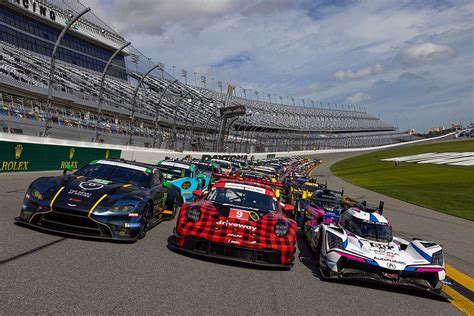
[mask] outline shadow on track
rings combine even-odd
[[[170,247],[171,240],[173,237],[172,235],[168,237],[167,249],[171,251],[180,255],[197,260],[199,260],[211,263],[215,263],[224,265],[234,267],[245,269],[261,270],[270,271],[289,271],[290,269],[283,267],[277,267],[265,266],[253,265],[252,263],[229,261],[224,258],[214,257],[208,257],[200,256],[199,254],[195,254],[183,251]]]
[[[138,241],[134,240],[118,240],[114,239],[100,238],[92,236],[82,236],[71,234],[65,232],[46,230],[39,227],[24,224],[20,222],[15,222],[14,224],[25,229],[29,229],[43,234],[48,235],[60,237],[64,240],[65,239],[74,239],[93,242],[111,243],[122,244],[132,244]]]
[[[426,291],[399,287],[386,284],[381,284],[363,280],[361,281],[337,279],[323,279],[320,272],[315,263],[316,259],[314,254],[301,232],[298,232],[297,246],[299,250],[298,260],[312,272],[313,276],[317,278],[322,282],[329,282],[334,284],[338,284],[342,286],[348,286],[361,287],[388,292],[391,292],[406,295],[413,296],[440,301],[449,302],[448,298],[443,295],[445,294],[437,294]]]

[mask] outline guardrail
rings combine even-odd
[[[375,147],[361,148],[332,149],[320,150],[264,153],[256,153],[252,154],[242,153],[233,154],[213,152],[193,152],[189,151],[177,152],[171,150],[103,144],[92,144],[88,142],[75,141],[4,133],[0,133],[0,172],[17,172],[36,171],[59,170],[68,165],[78,168],[95,159],[112,158],[120,158],[148,163],[155,163],[159,160],[169,157],[183,158],[190,155],[195,158],[224,158],[236,157],[250,160],[292,156],[305,156],[329,153],[366,151],[383,149],[434,140],[450,136],[455,133],[448,134],[438,137],[419,140],[397,144],[393,144]]]

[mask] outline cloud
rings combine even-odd
[[[424,80],[425,78],[423,76],[415,74],[416,73],[410,72],[403,72],[403,73],[399,75],[399,79],[403,79],[420,80]]]
[[[377,86],[382,85],[388,82],[383,79],[378,79],[380,80],[375,81],[372,86]]]
[[[171,25],[181,25],[187,30],[193,32],[199,32],[206,26],[211,24],[233,11],[239,5],[235,1],[229,0],[181,0],[178,2],[166,0],[142,0],[138,1],[134,0],[107,1],[101,0],[81,0],[86,5],[91,6],[96,14],[101,17],[112,17],[111,26],[116,29],[119,33],[138,34],[161,34]]]
[[[397,54],[396,58],[403,66],[421,65],[436,62],[453,57],[455,53],[454,49],[446,45],[433,43],[431,42],[425,42],[427,43],[417,44],[404,48]]]
[[[358,80],[362,79],[382,73],[384,70],[383,66],[380,64],[376,64],[364,68],[360,68],[360,69],[354,71],[350,69],[346,70],[340,70],[334,73],[334,77],[339,80]]]
[[[360,92],[346,98],[346,102],[354,104],[357,104],[363,102],[372,100],[372,98],[368,95],[364,93]]]

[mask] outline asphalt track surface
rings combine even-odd
[[[172,233],[175,221],[163,222],[148,232],[146,238],[135,243],[124,244],[73,238],[45,233],[14,225],[13,218],[18,216],[25,188],[35,178],[45,173],[0,174],[0,314],[67,313],[139,313],[197,315],[209,314],[308,315],[328,314],[357,315],[444,315],[461,314],[451,303],[417,292],[392,289],[383,286],[355,283],[321,282],[314,268],[314,259],[305,242],[300,237],[295,265],[290,271],[260,269],[182,255],[167,249],[167,239]],[[338,189],[343,187],[348,195],[375,203],[382,199],[386,206],[385,214],[390,218],[396,234],[433,240],[444,245],[447,263],[473,276],[473,223],[402,202],[351,185],[331,175],[329,169],[332,162],[354,154],[328,154],[319,156],[326,162],[313,172],[327,178],[329,186]]]

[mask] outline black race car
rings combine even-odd
[[[171,219],[179,212],[181,201],[178,190],[168,182],[164,182],[161,174],[156,166],[121,160],[96,160],[83,167],[72,174],[65,174],[61,176],[41,177],[32,182],[26,192],[21,210],[20,216],[14,219],[17,223],[34,226],[46,230],[80,236],[121,240],[135,240],[144,237],[148,229],[165,219]]]

